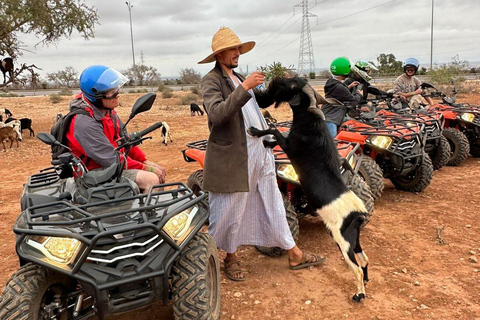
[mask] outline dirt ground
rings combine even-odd
[[[386,186],[383,195],[375,204],[374,216],[361,235],[362,245],[370,259],[370,281],[367,287],[367,299],[360,304],[351,303],[351,298],[355,291],[354,276],[347,268],[329,234],[320,220],[312,218],[300,220],[299,248],[327,256],[325,265],[305,270],[289,271],[286,257],[270,258],[263,256],[250,247],[241,247],[239,256],[248,273],[245,283],[230,282],[222,273],[222,319],[464,319],[480,319],[480,235],[479,215],[480,211],[480,160],[470,157],[460,167],[447,167],[435,172],[430,186],[423,192],[415,194],[395,190],[390,182],[385,180]],[[2,292],[11,274],[19,267],[15,252],[12,226],[20,210],[19,201],[23,185],[28,176],[49,165],[50,158],[49,147],[24,132],[25,137],[19,147],[0,152],[0,287]],[[188,106],[178,106],[176,100],[158,97],[152,110],[135,118],[129,127],[130,131],[144,128],[157,121],[168,121],[175,141],[167,146],[161,144],[159,131],[153,133],[153,139],[145,142],[142,146],[148,157],[166,167],[168,181],[185,181],[192,172],[199,169],[199,164],[184,162],[181,152],[187,142],[208,138],[207,116],[191,117]],[[8,108],[17,117],[32,117],[35,132],[48,131],[57,112],[66,113],[69,98],[65,97],[62,103],[53,105],[47,97],[27,97],[23,98],[0,98],[0,108]],[[171,319],[171,307],[156,306],[115,317],[115,319]],[[126,119],[134,100],[141,94],[126,94],[121,97],[120,117]],[[292,119],[289,107],[269,110],[279,120]],[[460,95],[459,100],[480,104],[480,95]],[[220,260],[225,257],[221,251]]]

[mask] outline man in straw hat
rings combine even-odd
[[[228,28],[221,28],[212,38],[212,54],[198,63],[208,63],[216,61],[216,65],[202,80],[202,87],[204,103],[207,112],[210,134],[207,146],[204,169],[204,190],[210,191],[209,199],[211,208],[209,231],[215,239],[218,247],[227,253],[224,261],[226,277],[234,281],[245,281],[245,275],[236,256],[236,251],[239,245],[252,245],[283,248],[288,251],[290,269],[299,269],[323,263],[325,259],[319,256],[302,252],[296,245],[289,229],[281,194],[277,187],[273,153],[264,147],[261,139],[249,136],[245,130],[251,126],[266,129],[267,125],[259,109],[259,105],[267,106],[274,102],[268,96],[254,89],[264,82],[264,74],[256,71],[246,78],[233,71],[238,65],[239,56],[250,51],[256,43],[252,41],[242,43],[234,32]]]

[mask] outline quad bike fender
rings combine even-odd
[[[205,152],[204,150],[192,149],[185,149],[187,150],[183,150],[184,157],[186,162],[192,162],[196,161],[200,164],[202,168],[204,168]]]

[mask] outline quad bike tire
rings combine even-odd
[[[53,303],[55,293],[63,296],[67,293],[75,290],[76,282],[65,276],[39,266],[32,263],[28,263],[17,270],[9,280],[0,299],[0,319],[19,320],[34,320],[49,319],[44,306]],[[67,310],[57,315],[57,319],[65,320],[73,318],[71,313]],[[62,301],[62,306],[67,305],[66,301]]]
[[[175,261],[172,267],[172,291],[174,320],[186,320],[190,319],[203,320],[216,320],[220,319],[221,304],[220,287],[220,265],[216,243],[211,235],[200,232],[187,244]]]
[[[444,166],[446,166],[449,161],[451,156],[451,152],[450,145],[446,137],[442,135],[439,144],[435,150],[430,154],[429,155],[432,161],[433,166],[434,170],[438,170]]]
[[[430,183],[433,176],[433,167],[432,162],[429,156],[425,153],[422,163],[414,170],[406,175],[394,177],[390,179],[396,188],[396,189],[405,191],[410,192],[420,192],[424,190]]]
[[[382,170],[378,164],[371,158],[366,156],[362,158],[362,160],[358,172],[363,179],[368,185],[370,189],[372,195],[375,200],[379,198],[383,192],[384,187],[383,174]]]
[[[442,133],[448,141],[451,149],[451,156],[447,164],[449,166],[457,166],[467,159],[470,149],[468,138],[467,138],[464,133],[455,128],[445,128]]]
[[[374,199],[369,187],[365,180],[357,174],[356,173],[353,177],[349,187],[349,189],[357,195],[363,202],[367,210],[367,214],[366,218],[362,224],[362,228],[368,224],[373,214],[374,206]]]
[[[187,182],[187,186],[193,191],[196,196],[199,196],[201,190],[202,191],[206,194],[205,202],[206,200],[207,204],[209,200],[208,195],[208,191],[203,191],[203,188],[204,174],[203,170],[199,170],[194,172],[188,177]]]
[[[286,212],[287,221],[292,235],[295,242],[297,242],[299,235],[299,225],[297,215],[294,208],[289,199],[282,193],[283,201]],[[267,256],[274,257],[278,257],[283,255],[286,251],[279,247],[273,247],[255,246],[256,250],[263,254]]]
[[[472,144],[474,143],[470,144],[470,153],[473,157],[478,158],[480,157],[480,144]]]

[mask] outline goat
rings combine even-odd
[[[13,59],[9,57],[6,58],[0,61],[0,70],[3,74],[4,80],[3,82],[5,85],[6,81],[6,77],[5,75],[8,71],[9,76],[9,80],[12,80],[13,78],[13,69],[14,71]]]
[[[338,155],[334,142],[329,133],[321,111],[316,105],[310,106],[310,97],[305,91],[306,80],[299,78],[274,79],[268,87],[267,94],[276,102],[275,107],[284,102],[289,102],[293,112],[293,119],[291,129],[287,138],[274,127],[263,131],[253,127],[248,129],[249,135],[260,137],[269,134],[273,134],[277,141],[265,141],[264,146],[272,147],[278,144],[286,153],[298,175],[309,204],[315,208],[333,237],[348,265],[356,276],[357,291],[353,298],[354,302],[359,302],[365,298],[365,284],[368,280],[368,258],[360,246],[360,232],[362,224],[367,215],[367,211],[363,203],[344,183],[340,175]],[[317,92],[314,96],[318,102],[319,100]]]
[[[268,122],[266,123],[270,123],[274,124],[277,123],[277,120],[271,115],[269,111],[265,109],[261,109],[262,114],[265,119]]]
[[[35,133],[32,127],[32,119],[28,118],[20,118],[22,119],[18,120],[20,123],[20,132],[23,133],[23,130],[29,129],[29,136],[35,136]],[[10,117],[5,121],[6,124],[17,119]]]
[[[62,113],[57,113],[53,118],[53,125],[55,125],[62,117],[63,119],[63,117]]]
[[[1,140],[3,147],[5,153],[6,151],[6,147],[4,141],[8,139],[11,142],[10,147],[11,149],[15,140],[17,144],[17,149],[19,146],[19,141],[21,141],[21,137],[17,134],[19,133],[12,127],[10,126],[6,126],[1,128],[0,129],[0,142]]]
[[[195,116],[196,114],[197,113],[202,116],[203,116],[204,113],[198,105],[194,103],[190,103],[192,104],[190,106],[191,116]]]
[[[173,142],[172,136],[171,134],[169,125],[164,121],[162,124],[161,135],[165,138],[163,139],[163,143],[166,147],[168,139],[170,139],[170,142]]]
[[[19,141],[22,141],[21,124],[19,120],[14,119],[12,122],[12,120],[4,122],[0,122],[0,128],[7,127],[11,127],[17,134],[19,138]],[[10,117],[9,119],[11,119]]]
[[[6,117],[7,118],[11,117],[14,115],[10,112],[11,111],[5,108],[0,108],[0,117],[2,117],[2,118],[0,118],[1,120],[0,121],[3,121],[3,117],[2,115],[4,114]]]

